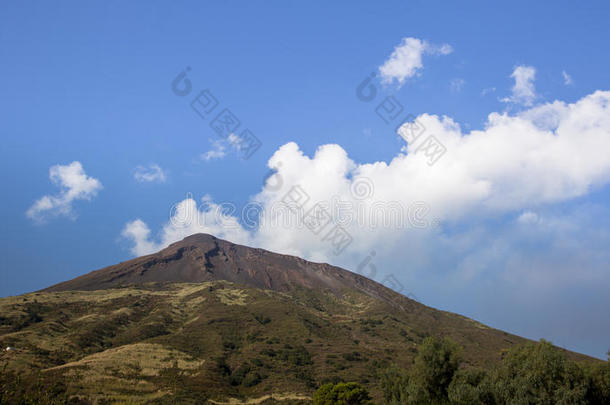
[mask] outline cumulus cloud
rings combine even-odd
[[[120,235],[133,243],[131,251],[135,256],[150,254],[163,248],[174,242],[181,240],[187,236],[197,233],[206,233],[238,243],[245,244],[252,244],[252,240],[245,227],[239,223],[238,218],[231,215],[235,207],[231,203],[215,204],[208,195],[204,196],[198,205],[196,200],[189,194],[184,200],[173,205],[169,210],[170,216],[169,220],[160,233],[160,240],[156,241],[150,237],[150,230],[145,222],[139,219],[134,220],[126,224]],[[230,210],[228,214],[225,210]]]
[[[422,58],[424,54],[435,55],[449,55],[453,50],[449,44],[434,45],[420,39],[411,37],[405,37],[402,41],[394,50],[388,59],[379,68],[380,76],[383,83],[389,84],[396,81],[400,87],[404,84],[405,80],[414,76],[423,68]]]
[[[150,230],[146,223],[139,219],[136,219],[126,224],[121,234],[126,239],[134,241],[134,246],[130,251],[136,256],[142,256],[156,251],[158,248],[157,244],[149,240],[150,236]]]
[[[599,91],[571,104],[557,101],[526,110],[514,115],[503,113],[490,113],[485,129],[463,133],[459,125],[449,117],[424,114],[416,118],[426,130],[422,137],[432,134],[446,147],[447,153],[431,167],[425,153],[417,152],[417,144],[409,144],[389,162],[355,163],[339,145],[325,145],[320,147],[313,157],[306,156],[295,143],[289,143],[278,149],[269,161],[269,167],[277,171],[274,178],[278,184],[270,186],[273,179],[252,199],[261,205],[260,226],[254,231],[244,228],[238,218],[240,213],[219,219],[210,213],[211,201],[206,201],[206,209],[200,209],[191,198],[182,202],[198,213],[192,214],[205,220],[179,228],[173,219],[163,228],[157,249],[194,232],[210,232],[277,251],[323,260],[333,260],[332,246],[324,243],[306,227],[277,227],[278,218],[291,214],[275,209],[292,186],[299,185],[307,194],[310,202],[306,208],[310,209],[317,202],[331,203],[333,198],[348,206],[352,216],[361,215],[365,223],[351,222],[344,227],[355,239],[346,252],[357,254],[361,248],[400,239],[403,233],[428,234],[432,229],[388,229],[370,226],[373,211],[380,208],[377,204],[399,204],[405,212],[418,201],[426,202],[429,220],[451,223],[526,211],[541,205],[564,201],[584,195],[594,187],[606,184],[610,178],[610,157],[606,152],[610,146],[610,115],[608,109],[610,93]],[[353,192],[354,184],[364,178],[371,183],[374,193],[368,199],[359,199]],[[410,128],[404,126],[398,131],[402,134]]]
[[[514,79],[515,83],[512,88],[512,93],[510,97],[506,97],[501,101],[523,105],[528,107],[532,106],[537,96],[534,85],[536,70],[534,67],[521,65],[516,67],[510,77]]]
[[[155,182],[164,183],[167,178],[166,174],[160,166],[156,164],[152,164],[148,166],[137,166],[134,173],[134,179],[140,183],[149,182]]]
[[[564,84],[567,86],[572,85],[573,83],[572,77],[565,71],[562,71],[562,75],[564,80]]]
[[[68,165],[58,165],[52,166],[49,170],[49,179],[61,189],[56,195],[45,195],[39,199],[26,211],[26,215],[35,221],[42,222],[46,219],[52,216],[66,216],[71,218],[75,218],[72,205],[74,201],[81,200],[90,200],[97,195],[97,192],[103,188],[98,179],[86,175],[80,162],[75,161]]]

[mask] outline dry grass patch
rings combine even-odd
[[[245,290],[235,289],[230,289],[224,288],[226,289],[220,289],[215,292],[217,296],[223,304],[229,305],[233,305],[246,306],[246,298],[249,296]]]
[[[77,367],[85,367],[90,372],[100,375],[108,374],[109,371],[126,374],[135,373],[144,376],[158,376],[160,370],[166,368],[171,367],[177,363],[178,368],[191,372],[199,368],[204,362],[203,360],[197,360],[178,350],[170,349],[158,344],[142,343],[137,343],[107,350],[87,356],[77,361],[48,369],[46,370],[56,370]]]
[[[224,402],[209,400],[210,403],[218,405],[251,405],[260,404],[268,400],[285,401],[296,401],[294,400],[303,401],[311,401],[312,397],[305,395],[289,393],[283,394],[275,394],[265,395],[261,397],[257,398],[253,398],[242,401],[238,399],[233,398],[229,398],[228,401]]]

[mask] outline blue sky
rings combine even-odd
[[[576,7],[570,2],[507,2],[503,5],[480,2],[293,2],[116,2],[44,4],[25,1],[0,5],[0,133],[3,143],[0,171],[3,192],[0,296],[32,291],[162,246],[191,231],[209,231],[221,237],[355,269],[372,250],[378,274],[392,274],[407,291],[428,305],[464,314],[496,327],[537,339],[543,337],[565,347],[601,357],[610,347],[607,317],[610,252],[608,138],[606,93],[590,98],[597,91],[609,90],[607,2],[592,2],[586,7]],[[355,243],[337,257],[305,230],[227,231],[222,222],[177,232],[166,229],[173,204],[205,197],[208,204],[228,202],[239,210],[250,201],[272,202],[279,198],[264,187],[264,178],[279,160],[284,187],[297,181],[316,199],[330,199],[338,181],[360,176],[370,180],[376,196],[403,202],[424,201],[440,225],[420,232],[405,229],[352,234]],[[413,148],[374,112],[385,96],[392,96],[442,142],[448,151],[435,166],[418,165]],[[190,106],[193,97],[206,88],[227,108],[263,143],[249,159],[244,159],[209,127],[212,116],[202,120]],[[590,138],[544,147],[544,134],[523,135],[519,125],[548,117],[543,108],[552,109],[570,133],[590,125]],[[451,136],[451,125],[459,125],[462,137],[474,130],[491,134],[488,116],[493,113],[522,120],[502,127],[523,148],[518,151],[484,139],[464,146]],[[419,41],[421,64],[397,82],[409,59],[395,59],[399,72],[384,78],[381,69],[408,38]],[[356,88],[373,71],[378,97],[368,104],[356,97]],[[182,98],[172,92],[171,82],[188,66],[192,93]],[[76,176],[77,188],[66,194],[48,177],[53,166],[58,182]],[[123,232],[137,218],[150,230],[150,235]],[[54,208],[27,211],[44,196],[50,196]],[[204,159],[209,150],[223,151],[226,156]],[[279,234],[291,247],[269,236]],[[337,145],[315,155],[322,145]],[[568,107],[549,107],[556,100]]]

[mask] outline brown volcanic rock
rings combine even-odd
[[[130,285],[139,285],[151,282],[201,282],[223,280],[258,288],[287,292],[299,287],[324,290],[329,289],[337,293],[346,288],[358,289],[385,301],[396,300],[398,294],[378,283],[352,272],[327,264],[309,262],[300,258],[234,244],[207,234],[194,234],[156,253],[107,267],[42,290],[48,292],[75,290],[98,290]]]

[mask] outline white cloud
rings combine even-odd
[[[402,41],[394,50],[390,56],[379,69],[380,75],[383,83],[389,84],[396,80],[399,86],[403,85],[406,79],[413,77],[423,68],[422,57],[424,54],[437,55],[449,55],[453,50],[451,46],[447,44],[443,44],[439,46],[428,43],[417,38],[409,37],[405,37]]]
[[[215,159],[223,159],[227,154],[227,149],[229,148],[240,154],[247,154],[248,152],[253,153],[248,149],[256,145],[251,144],[249,139],[241,137],[231,132],[226,139],[221,139],[212,141],[213,145],[213,149],[210,150],[201,155],[201,160],[208,161]]]
[[[538,97],[535,91],[534,82],[536,71],[535,67],[521,65],[516,67],[510,77],[514,79],[515,83],[512,89],[512,93],[510,97],[506,97],[501,101],[523,105],[528,107],[532,106],[534,101]]]
[[[160,166],[156,164],[152,164],[146,167],[144,166],[137,166],[135,170],[134,175],[135,180],[141,183],[146,182],[155,182],[164,183],[167,178],[166,174]]]
[[[155,243],[149,240],[150,236],[150,230],[146,224],[140,219],[136,219],[126,224],[121,235],[125,238],[135,242],[134,246],[131,250],[135,256],[142,256],[156,251],[158,248]]]
[[[134,243],[131,249],[132,254],[139,256],[152,253],[174,242],[181,240],[187,236],[197,233],[209,233],[221,238],[224,238],[236,243],[251,244],[252,241],[248,233],[235,217],[224,214],[223,209],[232,208],[233,204],[214,204],[207,195],[203,197],[200,205],[189,195],[186,199],[172,206],[170,210],[170,219],[161,232],[160,241],[151,240],[149,227],[141,220],[137,219],[126,224],[121,235]]]
[[[438,55],[447,55],[452,53],[453,52],[453,48],[448,44],[443,44],[440,46],[433,46],[429,45],[429,51],[431,54]]]
[[[573,83],[572,77],[565,71],[562,71],[562,75],[564,80],[564,84],[567,86],[572,85]]]
[[[51,216],[65,216],[73,218],[75,217],[72,206],[72,203],[77,200],[90,200],[97,195],[97,192],[102,189],[101,183],[96,179],[86,175],[80,162],[75,161],[68,165],[58,165],[52,166],[49,170],[49,176],[51,181],[61,188],[57,195],[45,195],[38,200],[27,210],[26,215],[30,218],[36,221],[41,222]]]
[[[334,196],[369,214],[376,203],[397,202],[407,207],[418,201],[425,201],[430,208],[429,218],[449,223],[489,218],[500,214],[526,211],[540,205],[564,201],[587,194],[594,187],[606,184],[610,179],[610,156],[606,153],[610,146],[610,92],[599,91],[571,104],[557,101],[526,110],[515,115],[504,113],[490,113],[485,129],[464,133],[451,118],[425,114],[417,118],[427,130],[422,137],[432,134],[447,147],[447,153],[433,166],[428,166],[425,153],[415,153],[418,144],[409,145],[389,162],[355,163],[339,145],[323,145],[312,158],[305,156],[296,143],[288,143],[276,151],[269,161],[269,166],[277,170],[282,186],[266,187],[252,199],[262,204],[264,224],[255,233],[242,227],[236,217],[218,219],[205,208],[193,214],[207,219],[201,224],[191,224],[184,229],[171,221],[164,227],[157,249],[194,232],[210,232],[273,250],[321,260],[332,260],[331,246],[321,242],[319,237],[303,227],[278,227],[270,225],[285,213],[270,211],[294,185],[301,185],[310,197],[311,205],[318,201],[328,202]],[[413,229],[376,229],[353,222],[347,229],[355,239],[348,252],[357,255],[363,248],[380,244],[390,246],[405,233],[413,233]],[[353,182],[362,177],[369,179],[374,186],[374,198],[361,201],[352,195]],[[182,201],[192,209],[198,209],[193,199]],[[416,231],[420,236],[433,231],[429,229]]]
[[[451,91],[456,92],[460,92],[463,88],[465,84],[466,83],[464,79],[458,78],[454,78],[456,79],[452,79],[450,83],[450,87]]]
[[[210,161],[214,159],[223,159],[226,155],[226,149],[225,144],[223,140],[214,140],[213,143],[213,148],[201,155],[201,159],[205,161]]]

